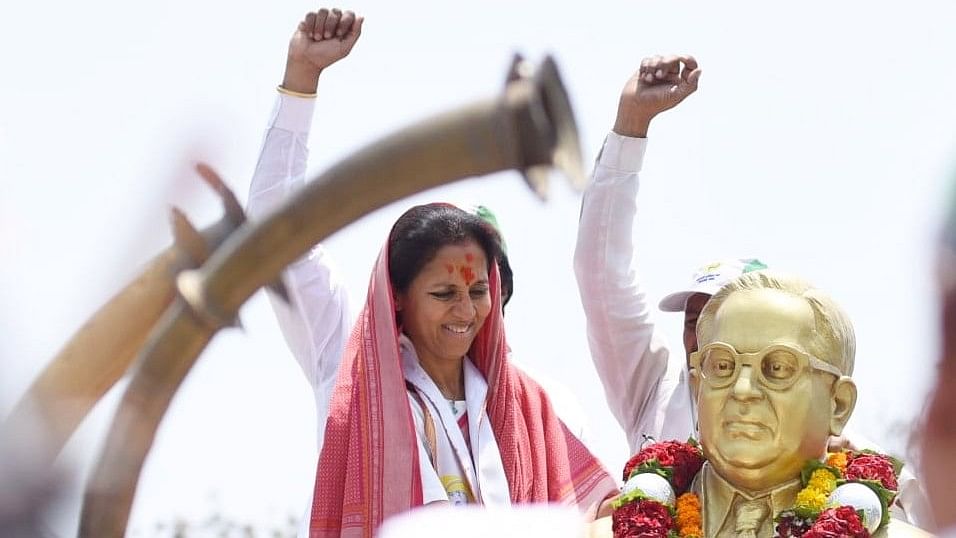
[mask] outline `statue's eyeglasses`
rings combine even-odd
[[[752,371],[761,384],[771,389],[780,390],[790,388],[804,373],[814,369],[831,374],[839,378],[843,373],[837,368],[799,349],[782,344],[772,345],[758,352],[752,353],[738,353],[731,345],[721,342],[714,342],[706,345],[690,356],[691,367],[697,370],[706,383],[713,388],[724,388],[737,381],[742,365],[750,366]]]

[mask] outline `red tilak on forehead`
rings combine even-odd
[[[448,274],[452,274],[454,272],[454,268],[453,265],[449,264],[447,264],[446,263],[445,268]]]
[[[468,252],[466,252],[465,257],[466,261],[470,263],[474,260],[474,256],[472,253]]]
[[[477,279],[475,273],[470,266],[462,266],[458,269],[461,276],[465,281],[466,285],[469,285]]]

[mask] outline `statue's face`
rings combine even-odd
[[[722,381],[714,383],[698,378],[699,430],[704,451],[715,470],[731,484],[752,491],[762,491],[798,476],[807,459],[824,455],[831,424],[831,390],[837,375],[820,370],[831,366],[811,360],[818,367],[807,366],[806,354],[815,329],[813,311],[804,300],[776,290],[747,290],[734,293],[727,298],[715,315],[713,341],[726,343],[739,354],[758,353],[768,349],[785,350],[768,353],[769,359],[760,360],[760,355],[739,361],[740,366],[734,370],[734,353],[725,351],[716,376],[723,376]],[[799,361],[783,364],[795,355],[804,355],[802,369]],[[700,342],[703,351],[709,342]],[[793,374],[785,383],[779,381]],[[788,347],[796,352],[787,355]],[[779,353],[781,360],[775,358],[774,353]]]

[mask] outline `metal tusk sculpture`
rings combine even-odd
[[[233,194],[209,168],[200,165],[199,171],[204,180],[220,197],[224,210],[223,218],[200,232],[190,226],[180,211],[173,209],[174,244],[153,258],[137,277],[99,309],[72,337],[33,383],[3,424],[3,442],[15,438],[19,432],[28,431],[36,420],[41,422],[44,430],[43,462],[51,465],[75,430],[103,395],[124,375],[137,353],[145,344],[148,334],[176,296],[174,281],[177,272],[197,267],[237,228],[245,221],[244,212]]]
[[[508,83],[501,97],[477,103],[396,132],[352,156],[311,181],[290,200],[262,221],[243,224],[226,239],[199,269],[182,271],[175,282],[180,294],[164,314],[136,360],[131,379],[114,418],[104,446],[87,485],[80,521],[80,537],[123,536],[139,476],[160,421],[183,379],[218,329],[234,324],[239,308],[257,289],[278,278],[282,270],[318,242],[367,213],[406,196],[460,179],[511,169],[534,172],[525,176],[530,186],[543,197],[547,178],[537,172],[543,166],[559,165],[576,185],[583,180],[578,142],[570,105],[553,60],[547,58],[533,76],[521,76]]]

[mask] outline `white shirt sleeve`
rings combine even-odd
[[[646,146],[646,139],[624,137],[611,132],[608,136],[596,163],[592,179],[584,195],[574,259],[575,272],[587,323],[587,333],[592,359],[603,385],[610,409],[627,435],[632,451],[640,447],[644,434],[659,438],[669,403],[674,395],[674,387],[661,387],[663,380],[675,385],[682,377],[684,365],[675,363],[668,374],[669,351],[655,329],[645,294],[640,285],[635,268],[633,229],[637,206],[638,176]]]
[[[270,292],[269,297],[286,341],[312,387],[315,394],[319,422],[318,431],[320,449],[329,402],[341,357],[347,342],[350,320],[346,292],[322,247],[317,245],[310,253],[290,265],[282,274],[290,297],[289,305]],[[291,198],[297,189],[304,185],[308,151],[307,144],[315,100],[279,94],[266,131],[262,148],[251,183],[247,210],[250,219],[261,219]]]

